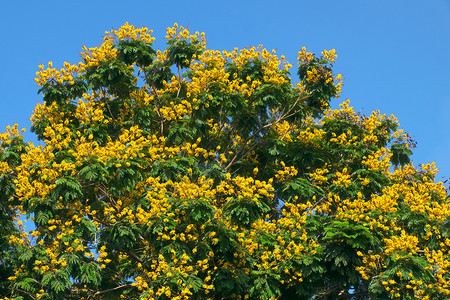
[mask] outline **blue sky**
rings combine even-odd
[[[176,22],[194,31],[206,32],[208,47],[221,50],[262,44],[269,49],[276,48],[279,55],[283,54],[295,65],[297,52],[303,46],[318,54],[324,49],[336,49],[339,56],[335,65],[335,71],[343,73],[345,81],[342,98],[332,102],[335,108],[339,102],[349,98],[356,111],[368,114],[377,109],[388,115],[394,114],[399,120],[402,128],[415,137],[417,144],[413,158],[415,164],[435,161],[440,170],[438,180],[450,178],[450,70],[450,0],[402,0],[290,1],[194,1],[42,1],[10,1],[3,3],[0,13],[1,42],[0,53],[0,84],[1,92],[0,131],[4,131],[7,124],[19,123],[20,128],[30,126],[29,118],[36,103],[43,100],[36,92],[37,87],[33,79],[40,63],[46,63],[51,60],[59,68],[64,61],[75,63],[80,61],[81,44],[91,47],[98,45],[104,32],[127,22],[139,26],[146,26],[155,30],[156,46],[163,47],[165,28]],[[31,133],[27,133],[26,139],[36,141]]]

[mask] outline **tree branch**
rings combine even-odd
[[[261,127],[257,130],[243,142],[243,146],[234,156],[230,162],[225,168],[227,171],[234,163],[234,162],[238,156],[244,149],[244,148],[247,144],[248,141],[252,139],[257,135],[264,129],[269,127],[273,127],[274,125],[287,118],[300,112],[300,110],[298,110],[292,113],[291,112],[300,100],[308,98],[306,97],[298,97],[297,99],[287,112],[283,114],[278,118],[276,120]],[[251,148],[252,149],[259,143],[255,143]],[[249,153],[250,150],[245,153]]]
[[[133,285],[129,284],[124,284],[126,285],[123,285],[113,288],[101,291],[96,292],[94,295],[89,296],[89,298],[88,299],[92,297],[94,297],[98,295],[110,292],[123,288],[127,287],[131,287]]]
[[[37,300],[36,299],[33,295],[28,292],[21,289],[17,289],[17,291],[21,292],[27,295],[33,299],[33,300]]]
[[[134,258],[139,262],[141,263],[144,261],[139,257],[135,254],[135,253],[131,251],[127,251],[127,255],[128,254]]]

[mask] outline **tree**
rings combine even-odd
[[[0,166],[0,195],[3,218],[1,246],[4,250],[0,266],[8,271],[4,299],[448,299],[450,279],[449,196],[442,182],[435,182],[436,169],[434,163],[415,168],[410,160],[414,143],[399,127],[397,120],[374,111],[369,117],[356,113],[346,100],[336,109],[330,109],[330,99],[340,97],[341,74],[333,74],[334,50],[326,51],[319,57],[303,49],[299,52],[298,83],[292,83],[289,62],[262,47],[219,51],[207,49],[204,34],[192,33],[177,24],[167,30],[167,49],[154,51],[150,30],[126,24],[119,29],[107,32],[101,45],[94,48],[83,47],[82,62],[73,65],[65,62],[61,70],[41,65],[36,78],[44,103],[35,106],[31,130],[41,142],[38,146],[25,142],[16,125],[1,135]],[[21,223],[24,217],[34,221],[35,229],[27,233]]]

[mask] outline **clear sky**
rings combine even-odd
[[[276,48],[279,55],[283,54],[295,65],[297,52],[303,46],[316,53],[335,48],[339,56],[335,65],[335,71],[343,73],[345,81],[342,97],[332,103],[333,108],[348,97],[356,111],[368,114],[377,109],[388,115],[394,114],[399,120],[402,128],[415,137],[417,145],[413,159],[415,165],[435,161],[440,170],[438,180],[450,178],[450,0],[380,0],[264,1],[229,0],[225,1],[150,1],[115,0],[103,1],[39,1],[23,0],[19,1],[4,1],[0,14],[1,41],[0,54],[0,131],[4,131],[7,124],[19,123],[20,128],[30,126],[29,118],[36,103],[43,100],[37,93],[37,87],[33,79],[40,63],[46,64],[50,59],[57,68],[61,67],[64,60],[74,64],[80,60],[81,44],[91,47],[98,45],[104,32],[128,22],[137,26],[149,26],[157,38],[155,46],[163,47],[165,28],[171,26],[176,22],[194,31],[205,32],[210,48],[217,49],[263,45],[269,49]],[[31,133],[26,133],[27,140],[36,141]]]

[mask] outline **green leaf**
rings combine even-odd
[[[63,201],[67,202],[71,202],[78,198],[82,196],[83,192],[81,186],[76,180],[75,178],[68,176],[70,177],[60,178],[55,181],[56,186],[54,190],[54,199],[58,201],[61,197]]]
[[[80,271],[81,275],[80,280],[81,283],[92,284],[97,287],[101,282],[102,276],[100,267],[94,262],[88,262],[90,263],[86,263],[82,264]]]
[[[116,46],[119,51],[118,58],[126,64],[130,65],[136,62],[138,66],[145,67],[151,65],[151,64],[156,53],[156,51],[151,48],[151,44],[138,40],[121,40]]]
[[[391,146],[391,151],[392,155],[390,161],[396,166],[400,165],[402,166],[407,164],[410,162],[410,158],[408,158],[412,155],[412,151],[405,145],[396,143]]]

